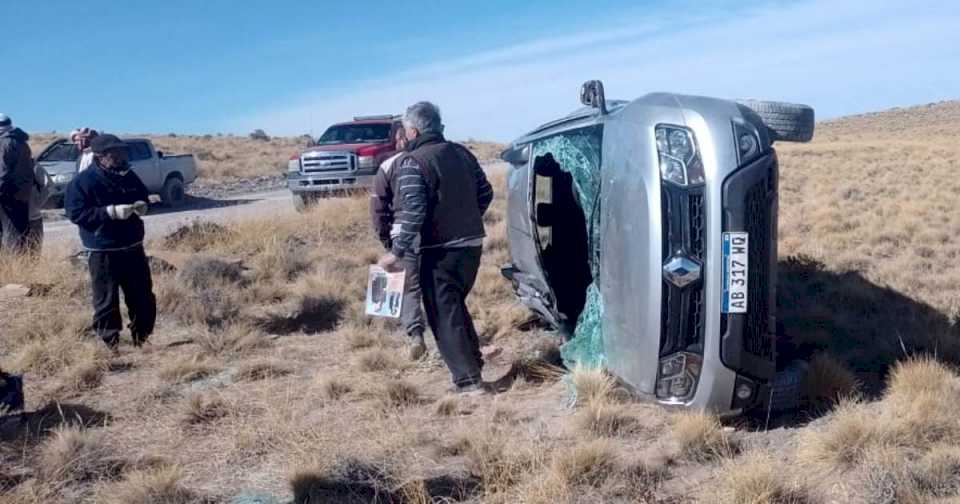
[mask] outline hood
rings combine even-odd
[[[11,138],[25,142],[29,139],[29,135],[25,132],[19,128],[13,127],[0,127],[0,138]]]
[[[368,147],[374,145],[389,145],[386,143],[355,143],[353,144],[340,144],[320,145],[307,148],[303,150],[303,153],[316,152],[356,152],[359,148]]]
[[[51,176],[60,174],[77,172],[77,161],[41,161],[36,164],[42,167]]]

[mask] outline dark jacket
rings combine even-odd
[[[106,207],[111,205],[130,204],[140,201],[147,202],[149,197],[147,189],[137,175],[130,171],[123,175],[107,171],[95,164],[89,168],[79,173],[68,186],[64,205],[68,218],[79,227],[80,236],[84,247],[89,250],[122,250],[142,244],[144,237],[144,224],[140,217],[135,214],[124,220],[114,220],[109,217]]]
[[[440,133],[422,134],[408,146],[408,153],[399,159],[398,170],[395,175],[397,188],[395,203],[396,221],[400,226],[400,232],[393,242],[392,252],[398,257],[403,257],[414,245],[416,236],[421,236],[421,248],[427,249],[432,248],[465,246],[482,240],[485,235],[483,217],[493,198],[493,191],[479,162],[464,146],[446,141]]]
[[[29,136],[18,127],[0,134],[0,202],[7,202],[13,200],[23,203],[29,202],[33,188],[34,175],[32,155],[28,142]]]

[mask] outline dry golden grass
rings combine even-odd
[[[764,453],[750,453],[740,457],[726,460],[717,473],[719,481],[712,500],[718,504],[805,504],[814,502],[803,490],[788,480],[792,476],[780,467],[774,458]]]
[[[246,363],[240,366],[235,375],[235,379],[247,381],[256,381],[273,379],[289,375],[294,372],[290,367],[283,363],[276,361],[265,360],[263,361],[257,361]]]
[[[400,380],[392,380],[383,385],[381,388],[377,389],[377,399],[382,407],[387,409],[407,407],[419,404],[422,400],[420,392],[416,386],[406,381]]]
[[[159,374],[160,378],[170,383],[177,384],[183,383],[211,376],[220,371],[220,368],[199,357],[195,357],[188,360],[181,360],[169,362],[160,369]]]
[[[602,369],[598,368],[587,368],[580,366],[576,366],[572,371],[570,375],[570,381],[573,387],[577,404],[581,405],[599,401],[609,402],[616,386],[614,379]]]
[[[346,382],[342,380],[334,378],[325,378],[320,380],[319,386],[323,397],[328,400],[333,401],[339,400],[344,396],[352,391],[352,387]]]
[[[830,422],[822,430],[805,432],[801,438],[798,454],[799,460],[826,473],[849,468],[860,460],[868,447],[885,441],[884,433],[876,430],[876,417],[860,403],[853,401],[841,401],[830,416]]]
[[[456,415],[459,409],[459,399],[453,395],[447,395],[436,402],[436,406],[435,410],[437,415],[443,417],[450,417]]]
[[[605,400],[593,400],[585,405],[576,415],[574,421],[576,426],[583,432],[598,436],[622,436],[634,433],[641,428],[640,421],[628,406]]]
[[[208,397],[202,394],[195,394],[187,401],[183,417],[183,422],[189,425],[197,425],[206,424],[227,416],[231,413],[231,408],[225,401],[218,397]]]
[[[724,430],[718,419],[713,416],[697,412],[683,412],[676,415],[671,429],[672,435],[678,447],[680,456],[689,460],[702,461],[708,461],[731,455],[736,451],[737,445]]]
[[[355,359],[356,365],[359,370],[365,372],[382,372],[400,369],[403,365],[398,357],[392,352],[381,349],[366,350]]]
[[[895,367],[895,361],[923,354],[957,364],[960,351],[954,319],[960,316],[960,282],[953,266],[960,253],[960,218],[953,208],[960,184],[953,175],[959,142],[960,106],[955,104],[824,123],[812,145],[781,145],[781,237],[780,316],[789,342],[814,356],[805,394],[824,416],[808,425],[768,432],[726,432],[713,417],[670,413],[624,401],[608,377],[579,370],[570,378],[579,400],[574,410],[565,407],[566,383],[539,350],[541,335],[516,330],[528,316],[497,269],[510,260],[506,242],[505,171],[490,171],[498,195],[488,216],[483,265],[469,303],[481,336],[504,350],[485,367],[487,378],[517,378],[497,396],[445,398],[449,377],[439,362],[406,363],[398,351],[399,327],[363,317],[365,269],[382,251],[369,229],[365,196],[324,199],[309,213],[216,226],[195,223],[168,240],[156,236],[147,243],[150,252],[213,257],[244,266],[240,280],[197,287],[170,273],[155,276],[162,317],[149,347],[138,351],[122,345],[119,359],[108,355],[100,342],[84,337],[90,314],[87,272],[62,260],[70,251],[49,248],[38,262],[0,256],[0,282],[38,286],[30,296],[0,305],[0,367],[27,372],[28,411],[59,400],[30,420],[47,430],[78,422],[109,441],[105,445],[133,461],[156,454],[172,465],[53,485],[38,479],[39,438],[0,438],[0,475],[27,474],[3,502],[223,502],[249,488],[262,489],[282,502],[313,495],[326,483],[342,489],[353,467],[397,502],[835,502],[946,502],[960,498],[956,446],[960,446],[960,390],[954,368],[920,357]],[[289,145],[243,141],[248,163],[204,160],[205,178],[226,180],[281,171]],[[216,380],[201,396],[179,382],[221,369],[262,379]],[[438,489],[447,477],[466,490],[455,496]],[[189,139],[172,139],[166,150],[190,150]],[[662,456],[684,460],[664,468],[648,461]],[[729,461],[739,444],[750,452]],[[272,366],[296,372],[276,377]]]
[[[860,385],[855,375],[841,362],[827,353],[818,353],[809,361],[809,368],[804,381],[802,394],[810,404],[813,409],[819,411],[825,411],[841,400],[857,397]]]
[[[185,476],[182,468],[175,466],[164,466],[156,468],[128,473],[123,480],[102,486],[95,501],[107,504],[198,504],[204,500],[194,492],[184,487],[181,482]]]
[[[106,479],[117,477],[127,464],[108,443],[104,433],[94,430],[71,428],[59,428],[47,439],[39,451],[37,462],[38,473],[45,483],[55,489],[91,480]]]

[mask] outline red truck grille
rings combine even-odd
[[[355,170],[356,165],[355,156],[346,154],[306,153],[301,158],[301,165],[304,173],[330,172]]]

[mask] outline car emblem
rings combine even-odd
[[[683,256],[675,256],[666,263],[663,267],[664,278],[673,285],[681,289],[699,280],[701,275],[701,266],[696,262]]]

